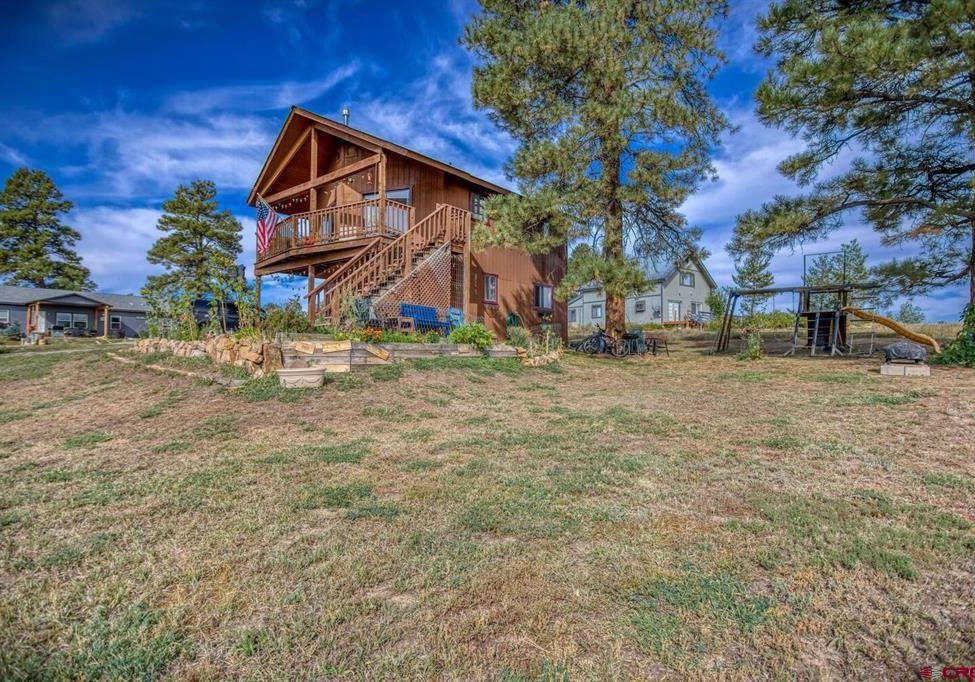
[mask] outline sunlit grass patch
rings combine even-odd
[[[399,379],[403,376],[403,368],[402,364],[392,363],[385,365],[381,365],[371,368],[369,371],[370,378],[376,381],[391,381]]]
[[[99,432],[80,434],[66,438],[63,443],[63,447],[70,449],[75,449],[88,448],[101,443],[107,442],[113,439],[113,435]]]
[[[159,454],[176,454],[185,452],[190,448],[189,444],[184,441],[178,440],[171,440],[153,447],[153,452]]]
[[[436,432],[433,428],[427,427],[420,427],[418,428],[407,431],[401,433],[401,437],[405,442],[423,443],[430,442],[436,434]]]
[[[904,393],[884,394],[866,394],[855,396],[845,396],[837,398],[835,402],[836,406],[883,406],[887,407],[911,404],[917,402],[920,398],[925,397],[925,393],[916,390],[912,390]]]
[[[667,657],[693,650],[697,642],[705,641],[716,632],[733,628],[741,633],[749,632],[767,622],[768,613],[774,602],[770,596],[753,594],[738,577],[728,573],[709,574],[701,570],[686,569],[682,574],[651,578],[631,592],[629,599],[632,611],[631,622],[638,642],[645,651]]]
[[[232,437],[237,434],[238,428],[238,418],[233,415],[225,414],[223,415],[216,415],[206,418],[190,431],[196,439],[207,440]]]
[[[303,487],[299,492],[296,500],[293,505],[296,510],[310,510],[324,508],[349,508],[361,500],[371,498],[373,494],[372,487],[366,484],[345,484],[343,485],[311,485]]]
[[[942,488],[955,489],[969,491],[975,491],[975,482],[970,478],[965,478],[955,474],[944,472],[931,472],[923,475],[921,481],[927,486],[935,488]]]
[[[435,460],[425,459],[415,459],[407,462],[403,465],[403,468],[408,471],[426,471],[441,468],[444,464]]]
[[[302,401],[321,392],[315,389],[305,388],[284,388],[276,374],[264,377],[248,379],[245,383],[240,386],[230,389],[229,394],[250,402],[260,402],[274,400],[284,403],[294,403]]]

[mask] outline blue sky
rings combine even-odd
[[[6,39],[0,47],[0,177],[23,165],[47,170],[76,207],[68,219],[83,235],[78,249],[102,291],[136,292],[153,269],[143,256],[159,233],[154,229],[161,205],[179,183],[202,177],[217,182],[221,204],[235,213],[245,226],[243,263],[253,263],[253,212],[243,201],[292,103],[338,119],[343,106],[351,108],[351,124],[510,187],[500,169],[515,145],[472,106],[470,92],[471,58],[457,42],[465,22],[477,7],[471,0],[234,2],[128,2],[117,0],[69,0],[6,5]],[[709,269],[720,284],[729,284],[733,266],[724,250],[737,214],[778,193],[792,193],[796,188],[774,170],[777,163],[803,146],[784,133],[763,127],[754,117],[753,92],[768,66],[750,50],[755,38],[754,18],[764,10],[764,1],[734,2],[720,42],[730,60],[711,86],[712,93],[738,130],[727,136],[715,160],[719,179],[702,187],[682,208],[691,222],[703,228]],[[772,265],[777,285],[798,283],[802,272],[802,254],[834,249],[840,242],[857,236],[875,262],[907,252],[886,248],[851,215],[849,224],[830,239],[777,255]],[[956,320],[966,300],[961,286],[916,299],[930,319]],[[300,291],[300,285],[265,281],[265,299],[280,300]]]

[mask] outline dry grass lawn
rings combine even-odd
[[[686,349],[669,357],[618,361],[571,357],[554,369],[526,369],[504,362],[432,362],[341,379],[318,392],[283,395],[265,382],[234,390],[112,362],[104,354],[0,356],[0,679],[62,678],[571,679],[718,677],[729,678],[908,678],[928,664],[975,665],[975,514],[975,371],[934,367],[930,379],[881,379],[877,360],[771,359],[748,363]]]

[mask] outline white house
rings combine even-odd
[[[653,283],[652,289],[628,297],[625,302],[627,324],[658,323],[685,320],[689,315],[710,311],[707,302],[708,295],[718,287],[703,263],[693,259],[678,267],[674,266],[664,271],[648,271],[648,276]],[[595,323],[605,326],[605,296],[600,283],[595,282],[579,290],[568,302],[568,317],[570,325],[591,325]]]

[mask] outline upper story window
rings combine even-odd
[[[691,272],[681,272],[680,277],[680,284],[683,286],[693,287],[695,284],[695,275]]]
[[[484,279],[484,303],[498,303],[498,276],[494,274],[485,274]]]
[[[544,310],[552,310],[553,292],[553,287],[545,284],[534,284],[534,306],[539,309]]]
[[[601,319],[603,315],[603,305],[600,303],[595,303],[591,305],[591,312],[590,316],[594,319]]]
[[[474,220],[484,222],[487,220],[486,209],[486,204],[487,196],[476,192],[471,192],[471,213]]]

